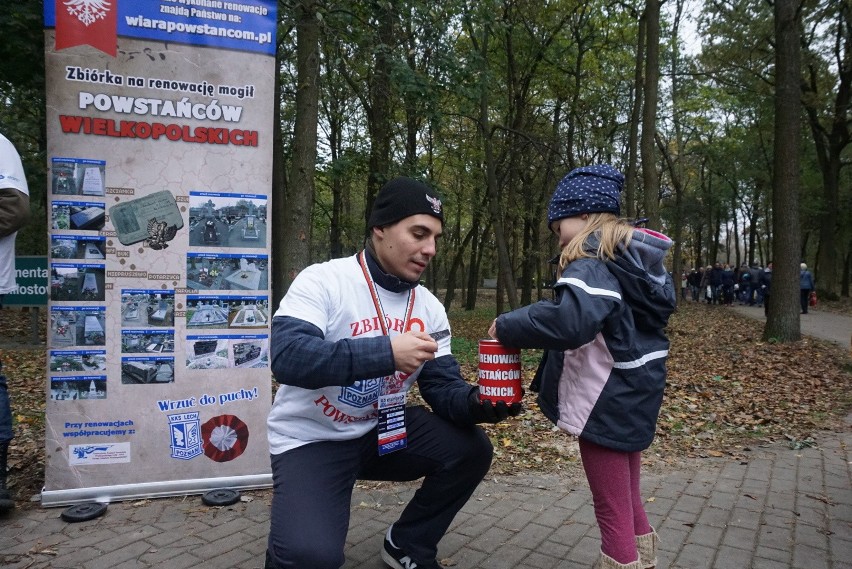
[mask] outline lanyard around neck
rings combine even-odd
[[[362,272],[367,282],[382,331],[385,336],[389,335],[389,332],[385,317],[385,313],[381,301],[375,281],[370,273],[366,260],[366,251],[362,251],[358,256],[359,263],[362,269]],[[403,323],[403,332],[408,331],[410,318],[412,313],[415,300],[415,289],[409,289],[409,295]]]

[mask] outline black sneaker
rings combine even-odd
[[[384,539],[383,548],[381,554],[383,561],[390,567],[394,569],[441,569],[437,562],[423,563],[415,560],[404,551],[392,544],[390,537],[390,528]]]

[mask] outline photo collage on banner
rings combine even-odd
[[[66,505],[99,498],[120,499],[173,494],[178,489],[197,493],[224,486],[236,489],[271,485],[265,423],[271,399],[269,358],[272,153],[276,0],[209,2],[202,10],[174,0],[122,0],[75,3],[44,1],[48,160],[49,303],[46,468],[42,505]],[[144,491],[131,489],[144,482]]]

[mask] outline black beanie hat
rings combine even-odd
[[[380,190],[375,200],[368,222],[368,229],[378,226],[386,226],[397,222],[404,218],[418,214],[427,214],[439,219],[443,226],[443,212],[441,199],[435,191],[422,182],[406,177],[397,177],[387,182]]]

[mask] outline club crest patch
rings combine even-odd
[[[171,457],[183,460],[189,460],[202,454],[199,412],[188,412],[168,416],[171,438]]]
[[[340,402],[347,404],[354,407],[362,408],[373,405],[378,399],[381,383],[381,379],[370,379],[368,380],[360,381],[351,386],[342,388],[338,398]]]

